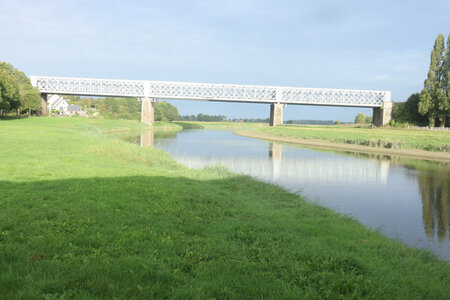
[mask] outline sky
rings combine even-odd
[[[94,1],[49,1],[0,0],[0,61],[9,62],[29,76],[33,75],[219,83],[379,90],[390,90],[394,101],[405,101],[410,94],[421,91],[427,72],[433,43],[440,32],[446,37],[450,34],[450,1],[394,1],[319,1],[212,0],[164,1]],[[205,114],[224,115],[230,118],[268,118],[270,109],[268,104],[223,103],[200,101],[169,101],[177,107],[181,115]],[[372,109],[288,105],[284,110],[284,119],[353,121],[359,111],[371,116]]]

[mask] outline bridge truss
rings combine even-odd
[[[342,89],[308,88],[290,87],[222,84],[175,82],[135,80],[98,79],[40,76],[31,76],[31,81],[42,93],[51,94],[67,94],[93,96],[136,97],[141,98],[174,99],[199,100],[230,102],[270,103],[339,106],[370,107],[377,108],[382,107],[384,103],[391,102],[391,91],[354,90]]]

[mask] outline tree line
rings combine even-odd
[[[29,78],[22,72],[14,68],[11,64],[4,62],[0,62],[0,116],[3,116],[10,112],[14,111],[18,115],[22,112],[27,112],[29,116],[32,111],[39,111],[41,103],[39,90],[31,85]]]
[[[183,121],[193,121],[212,122],[216,122],[227,121],[227,117],[222,115],[210,115],[199,113],[197,116],[193,115],[179,116],[178,120]]]
[[[424,87],[420,93],[414,93],[403,103],[396,103],[393,110],[394,123],[403,123],[412,124],[420,126],[427,126],[434,127],[439,124],[442,127],[448,126],[448,120],[450,116],[450,33],[446,43],[443,35],[439,34],[436,39],[430,57],[430,64],[426,80],[424,82]]]
[[[113,119],[132,119],[139,120],[141,115],[141,102],[136,98],[127,98],[113,97],[97,98],[73,96],[67,96],[70,100],[71,104],[76,104],[85,108],[90,114],[97,112],[103,117]],[[154,115],[155,121],[173,121],[178,119],[178,111],[176,107],[165,101],[164,101],[154,103]]]

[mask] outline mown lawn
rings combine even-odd
[[[284,125],[275,127],[258,128],[257,131],[279,136],[306,139],[311,139],[328,140],[333,142],[363,145],[373,147],[421,149],[431,151],[439,151],[450,152],[450,131],[444,131],[414,130],[391,128],[365,128],[338,126],[300,126]]]
[[[217,298],[252,299],[256,298],[297,299],[342,298],[405,299],[443,299],[449,296],[449,265],[428,253],[407,247],[364,227],[352,219],[306,202],[301,198],[280,188],[228,172],[221,168],[208,168],[200,171],[183,168],[162,151],[140,147],[101,133],[131,129],[136,130],[144,128],[136,122],[71,118],[33,118],[0,122],[0,298],[10,299],[101,298],[107,299],[154,298]]]

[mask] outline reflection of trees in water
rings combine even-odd
[[[154,130],[154,138],[176,138],[179,131],[177,130]]]
[[[120,136],[120,140],[121,139],[127,142],[135,144],[139,144],[140,140],[140,136],[138,135],[131,135],[127,136]]]
[[[332,151],[354,157],[358,157],[377,160],[381,162],[393,163],[405,167],[409,171],[405,174],[410,178],[417,178],[421,195],[423,212],[422,216],[424,229],[427,236],[432,239],[436,234],[440,241],[450,237],[450,164],[447,162],[439,162],[433,161],[412,159],[375,153],[360,153],[345,151]],[[271,145],[269,153],[269,157],[274,157],[277,149]]]
[[[423,222],[426,235],[431,238],[436,234],[441,241],[448,236],[450,227],[449,225],[450,219],[449,220],[450,184],[450,174],[447,168],[438,168],[433,170],[428,168],[429,169],[418,169],[417,178],[422,198],[423,216]]]

